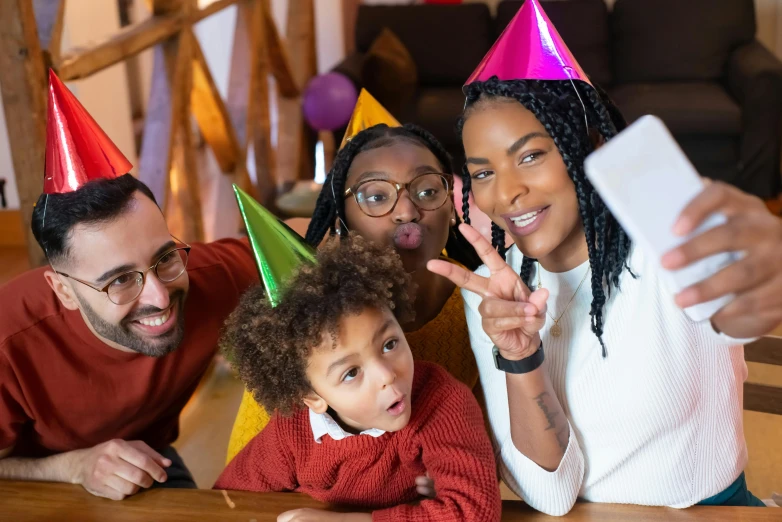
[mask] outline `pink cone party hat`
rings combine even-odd
[[[538,0],[526,0],[504,31],[464,85],[485,81],[496,75],[501,80],[527,79],[548,80],[579,80],[592,85],[587,76],[574,57],[547,16]]]

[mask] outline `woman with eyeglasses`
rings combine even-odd
[[[453,204],[453,169],[450,157],[442,146],[429,132],[413,124],[396,127],[379,124],[357,133],[339,152],[325,181],[306,235],[307,242],[316,247],[328,235],[358,234],[380,245],[394,246],[417,287],[415,294],[415,320],[402,325],[415,358],[438,363],[471,388],[478,382],[478,370],[470,347],[462,299],[456,286],[446,278],[433,274],[426,269],[427,261],[445,257],[474,271],[482,262],[458,230],[459,220]],[[265,425],[266,417],[249,394],[245,393],[227,451],[229,461]],[[427,494],[428,485],[420,491]]]

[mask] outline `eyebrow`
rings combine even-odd
[[[351,353],[331,363],[327,369],[326,374],[326,378],[330,375],[333,370],[341,366],[356,355],[355,353]],[[394,321],[393,319],[387,319],[383,325],[378,329],[376,331],[372,339],[371,344],[374,345],[383,334],[393,325]]]
[[[379,329],[377,329],[371,341],[372,345],[374,345],[392,325],[395,320],[388,318]]]
[[[113,268],[102,274],[95,282],[99,284],[103,283],[115,276],[134,270],[136,267],[131,264],[124,264]],[[152,259],[156,260],[161,256],[176,246],[174,241],[170,240],[163,245],[153,254]]]
[[[388,180],[390,177],[388,173],[381,171],[367,171],[357,176],[352,186],[354,186],[367,179],[379,179]],[[436,168],[430,165],[420,165],[410,172],[415,176],[416,176],[428,173],[441,173],[441,168]]]
[[[441,173],[442,168],[436,168],[430,165],[421,165],[417,167],[412,171],[414,176],[430,173]]]
[[[540,132],[532,132],[520,138],[507,149],[506,154],[509,156],[514,154],[530,141],[536,138],[551,138],[548,134]],[[467,164],[484,165],[489,164],[489,160],[486,158],[477,158],[469,157],[465,160]]]
[[[388,173],[380,171],[366,171],[357,176],[357,177],[352,185],[356,185],[362,181],[368,179],[388,179]]]
[[[343,365],[346,361],[350,359],[356,355],[355,353],[351,353],[331,363],[328,368],[326,374],[326,378],[330,375],[333,370]]]

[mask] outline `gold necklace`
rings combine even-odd
[[[551,336],[557,338],[561,336],[563,332],[559,323],[569,308],[575,297],[584,283],[591,269],[589,266],[581,281],[573,295],[570,299],[564,310],[556,320],[547,309],[547,313],[553,322],[553,326],[550,328],[549,332]],[[538,276],[537,289],[542,288],[541,277],[542,268],[539,262],[538,265]]]

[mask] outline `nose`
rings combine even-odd
[[[149,305],[154,306],[162,310],[168,307],[170,303],[170,297],[168,289],[165,284],[161,282],[153,271],[149,271],[146,277],[144,286],[138,300],[140,304]]]
[[[517,200],[529,193],[529,188],[524,181],[523,177],[515,172],[505,172],[498,169],[495,173],[496,178],[495,189],[496,189],[495,200],[507,209],[515,204]]]
[[[392,218],[395,224],[400,224],[419,221],[421,217],[419,210],[413,203],[407,190],[401,190],[398,196],[398,200],[392,212]]]
[[[377,369],[378,381],[381,385],[384,388],[394,383],[396,379],[396,373],[394,369],[391,365],[384,361],[378,363]]]

